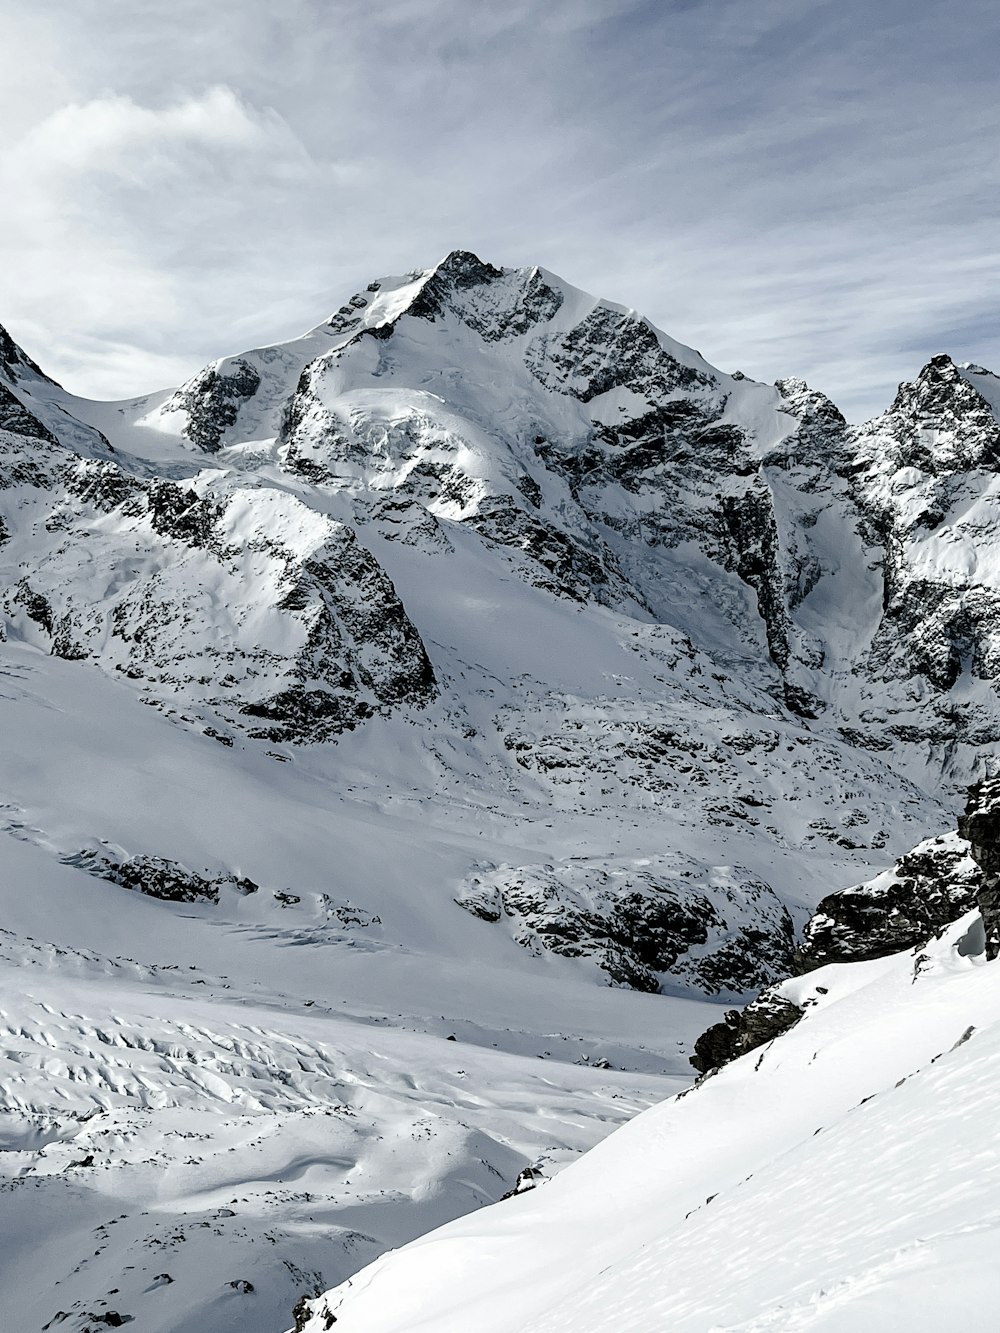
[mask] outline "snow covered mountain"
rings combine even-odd
[[[128,1313],[153,1330],[282,1328],[297,1297],[333,1286],[384,1250],[505,1193],[532,1164],[550,1172],[634,1113],[686,1085],[694,1040],[730,1006],[786,979],[808,948],[825,964],[816,904],[887,869],[923,839],[952,831],[964,784],[989,772],[999,732],[1000,571],[992,512],[998,487],[1000,379],[937,357],[876,421],[852,429],[829,400],[794,378],[770,386],[718,371],[630,310],[587,296],[545,270],[501,270],[459,251],[432,269],[374,283],[304,338],[219,359],[179,388],[112,405],[74,398],[0,331],[0,791],[4,1054],[0,1211],[25,1239],[0,1256],[18,1319],[79,1329]],[[22,1280],[44,1243],[46,1283]]]

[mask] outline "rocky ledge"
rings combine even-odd
[[[1000,955],[1000,778],[993,777],[980,782],[969,789],[967,807],[958,822],[959,835],[968,840],[971,855],[981,871],[981,880],[977,895],[977,902],[985,929],[987,958],[994,959]]]
[[[921,944],[978,904],[984,878],[966,843],[955,833],[926,840],[900,858],[891,870],[871,880],[823,898],[805,929],[803,942],[795,957],[799,972],[806,972],[830,963],[863,961],[888,956]]]
[[[708,867],[678,854],[667,863],[623,866],[588,858],[574,858],[568,863],[514,867],[483,866],[463,883],[456,897],[456,903],[486,922],[505,925],[516,943],[540,956],[544,951],[598,965],[611,984],[656,994],[667,984],[683,983],[710,995],[739,996],[783,977],[791,966],[794,929],[791,917],[771,887],[740,867]]]
[[[987,959],[1000,957],[1000,777],[984,779],[969,788],[966,808],[958,820],[958,832],[929,838],[898,859],[893,868],[874,879],[827,896],[805,927],[803,942],[795,954],[795,974],[800,975],[826,965],[869,961],[920,947],[971,910],[978,909],[983,922]],[[691,1063],[702,1075],[778,1037],[797,1022],[804,1011],[771,985],[742,1011],[732,1010],[697,1039]]]
[[[696,1041],[690,1063],[700,1074],[704,1074],[770,1042],[792,1028],[802,1017],[804,1010],[790,1000],[778,994],[775,986],[764,991],[742,1011],[734,1010],[727,1011],[722,1022],[710,1026]]]

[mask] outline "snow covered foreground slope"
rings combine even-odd
[[[436,1333],[574,1330],[578,1333],[737,1333],[801,1330],[848,1333],[877,1328],[932,1333],[945,1328],[995,1329],[1000,1282],[995,1259],[1000,1235],[1000,1157],[994,1132],[1000,1108],[1000,993],[995,964],[985,962],[978,916],[970,912],[916,961],[914,954],[819,969],[780,988],[807,1012],[794,1029],[679,1096],[644,1113],[545,1186],[454,1224],[382,1259],[314,1305],[304,1333],[324,1333],[335,1319],[338,1333]]]
[[[991,536],[997,479],[993,375],[937,359],[878,421],[853,431],[829,401],[794,379],[770,387],[721,373],[631,312],[587,296],[543,270],[505,271],[458,252],[433,269],[373,284],[305,338],[217,361],[179,389],[116,405],[74,399],[0,334],[0,893],[3,899],[3,1232],[0,1286],[24,1327],[94,1328],[112,1312],[155,1330],[280,1329],[298,1297],[331,1287],[386,1249],[504,1194],[531,1163],[551,1173],[631,1115],[685,1085],[694,1038],[731,1004],[790,972],[796,933],[820,898],[885,868],[926,834],[950,828],[960,785],[988,766],[1000,725],[994,681],[1000,580]]]

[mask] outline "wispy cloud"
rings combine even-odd
[[[107,94],[57,107],[0,150],[0,196],[12,202],[0,212],[0,243],[11,260],[3,281],[12,322],[23,322],[43,345],[37,349],[60,372],[65,367],[95,391],[111,392],[135,386],[137,376],[172,379],[190,369],[192,342],[198,346],[197,311],[200,305],[209,320],[219,316],[253,274],[252,245],[281,227],[280,213],[313,172],[308,154],[276,111],[254,109],[229,88],[216,87],[154,107],[140,104],[131,95]]]
[[[301,331],[370,277],[427,263],[459,244],[501,263],[544,263],[580,285],[634,305],[718,364],[763,377],[802,373],[857,416],[882,406],[927,355],[940,350],[999,366],[996,136],[1000,114],[995,63],[1000,17],[992,0],[970,0],[959,12],[937,0],[838,0],[548,0],[519,0],[490,8],[456,0],[285,0],[221,0],[209,7],[189,0],[52,0],[29,16],[16,0],[0,0],[7,41],[0,55],[0,112],[7,131],[0,149],[0,241],[9,260],[0,273],[0,315],[46,364],[80,390],[120,394],[176,379],[224,350]]]

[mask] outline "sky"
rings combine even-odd
[[[430,266],[453,248],[471,249],[496,265],[542,265],[591,292],[633,307],[721,368],[766,380],[801,374],[857,420],[883,409],[929,357],[941,351],[1000,370],[1000,61],[1000,7],[992,0],[753,0],[375,0],[4,0],[0,0],[0,322],[65,387],[92,397],[119,398],[180,382],[214,357],[305,332],[374,278]]]

